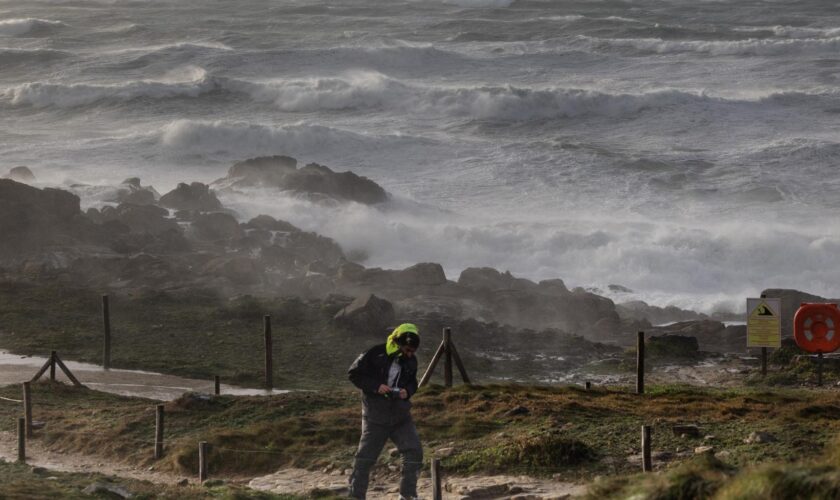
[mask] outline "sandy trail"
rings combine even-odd
[[[100,366],[76,362],[63,359],[68,368],[81,383],[92,389],[122,395],[140,397],[163,401],[173,400],[190,391],[211,393],[214,389],[214,381],[192,379],[145,371],[116,369],[104,370]],[[24,356],[12,354],[5,351],[0,351],[0,386],[21,383],[30,379],[47,360],[47,358]],[[258,389],[250,389],[221,384],[221,394],[234,395],[257,395],[280,394],[290,391],[280,390],[269,391]],[[61,370],[56,369],[57,380],[67,381]]]
[[[451,477],[443,479],[443,498],[451,500],[467,498],[537,500],[558,500],[572,498],[586,493],[586,486],[581,484],[520,476],[499,475],[495,476],[483,476],[478,475],[467,477]],[[348,471],[337,470],[330,473],[300,469],[283,469],[272,474],[256,478],[249,483],[250,488],[282,494],[308,495],[316,489],[333,491],[346,494],[348,475]],[[392,500],[398,498],[399,475],[395,473],[382,476],[373,475],[367,497],[370,500]],[[418,494],[420,498],[432,498],[431,480],[427,477],[421,477],[418,482]]]
[[[60,453],[46,449],[38,439],[32,439],[27,442],[27,464],[34,466],[41,467],[54,471],[78,473],[98,473],[106,475],[142,480],[163,484],[175,484],[186,477],[125,464],[115,463],[111,460],[87,455],[72,453]],[[0,458],[8,462],[17,461],[17,438],[15,434],[10,432],[0,432]],[[198,480],[193,478],[186,478],[193,482]]]

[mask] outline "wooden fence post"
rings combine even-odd
[[[268,391],[273,389],[273,348],[271,326],[271,317],[268,315],[264,315],[264,332],[265,354],[265,387]]]
[[[55,382],[56,378],[56,363],[57,351],[53,350],[52,352],[51,350],[50,361],[50,380]]]
[[[19,417],[17,423],[18,451],[18,462],[25,463],[26,461],[26,441],[25,418],[23,417]]]
[[[214,375],[214,393],[216,396],[220,395],[220,376],[216,375],[215,377]]]
[[[155,435],[154,458],[155,460],[163,458],[164,438],[164,405],[160,404],[156,406],[156,420]]]
[[[111,365],[111,329],[110,320],[109,297],[106,293],[102,297],[102,309],[104,333],[103,346],[103,367],[105,370],[109,370]]]
[[[436,458],[431,458],[431,471],[432,493],[432,500],[442,500],[442,481],[440,467],[440,461]]]
[[[444,373],[445,387],[452,387],[453,383],[452,359],[451,336],[451,328],[443,328],[444,357]]]
[[[643,472],[652,472],[651,447],[651,427],[647,425],[642,425],[642,464]]]
[[[199,481],[203,483],[203,482],[207,480],[208,474],[208,468],[207,464],[208,454],[208,443],[204,441],[199,442]]]
[[[636,394],[644,394],[644,382],[645,360],[645,355],[644,332],[640,330],[637,334],[637,371]]]
[[[31,438],[33,436],[32,421],[32,411],[31,388],[31,383],[27,381],[22,383],[23,389],[23,401],[25,424],[25,433],[27,438]]]
[[[586,381],[585,384],[585,389],[586,391],[590,391],[591,389],[591,383],[590,381]]]

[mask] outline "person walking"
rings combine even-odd
[[[360,355],[348,369],[349,380],[362,391],[362,432],[350,480],[350,496],[359,499],[365,499],[368,487],[370,471],[388,439],[396,445],[403,461],[402,475],[400,485],[400,497],[404,500],[417,498],[417,477],[422,465],[423,453],[419,437],[410,412],[411,406],[410,399],[418,388],[416,351],[420,341],[418,327],[405,322],[392,331],[385,344],[376,345]]]

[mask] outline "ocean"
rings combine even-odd
[[[619,301],[635,299],[707,312],[744,310],[744,299],[768,287],[795,288],[827,296],[840,297],[840,234],[838,230],[840,137],[840,4],[824,1],[411,0],[274,1],[258,0],[0,0],[0,175],[17,164],[31,167],[41,186],[58,186],[79,193],[84,207],[101,205],[107,188],[135,175],[162,193],[184,180],[208,182],[224,176],[232,162],[261,155],[282,154],[371,177],[394,196],[383,206],[316,204],[287,194],[263,190],[221,196],[244,220],[263,212],[333,238],[367,266],[399,268],[423,261],[440,262],[452,280],[466,267],[490,266],[532,279],[562,278],[568,286],[597,289]],[[608,284],[620,284],[632,292],[609,290]]]

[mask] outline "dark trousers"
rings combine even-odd
[[[409,417],[394,425],[373,423],[364,418],[362,424],[362,434],[355,458],[353,471],[350,477],[350,496],[359,499],[364,499],[367,493],[370,471],[372,467],[376,462],[387,440],[390,439],[397,447],[402,457],[403,462],[402,475],[400,486],[400,496],[406,498],[417,498],[417,477],[422,465],[423,455],[421,443],[412,419]]]

